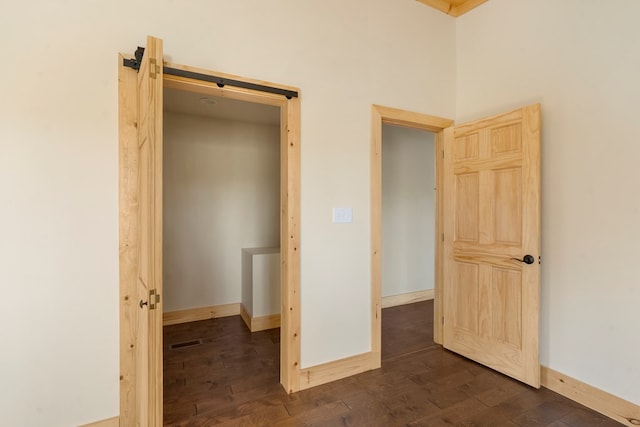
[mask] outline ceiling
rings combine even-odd
[[[279,107],[259,104],[225,98],[178,90],[177,89],[165,88],[163,94],[164,111],[220,119],[262,124],[269,124],[280,125],[280,111]]]
[[[452,16],[457,17],[479,6],[489,0],[416,0],[418,1]]]

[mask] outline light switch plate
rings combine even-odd
[[[351,223],[353,219],[352,212],[352,208],[333,208],[333,223]]]

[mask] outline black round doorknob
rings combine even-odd
[[[512,258],[512,259],[516,261],[522,262],[526,264],[532,264],[535,262],[535,258],[531,255],[526,255],[522,258],[524,259]]]

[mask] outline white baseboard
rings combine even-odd
[[[407,304],[428,300],[434,299],[434,289],[419,291],[408,293],[383,297],[382,298],[382,308],[387,308]]]
[[[240,303],[229,304],[195,308],[177,311],[167,312],[163,313],[163,324],[164,326],[190,322],[195,321],[205,320],[222,317],[226,317],[240,314]]]
[[[541,366],[541,384],[545,387],[623,424],[631,427],[640,425],[640,406],[632,403],[561,373],[547,367]]]

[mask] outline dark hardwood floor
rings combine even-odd
[[[166,426],[498,426],[538,426],[561,427],[619,426],[620,424],[544,388],[536,390],[445,350],[433,342],[433,303],[428,301],[383,310],[383,324],[382,368],[290,395],[286,394],[279,384],[279,329],[250,334],[239,316],[168,326],[164,328],[164,422]],[[172,345],[201,340],[201,344],[171,349]]]

